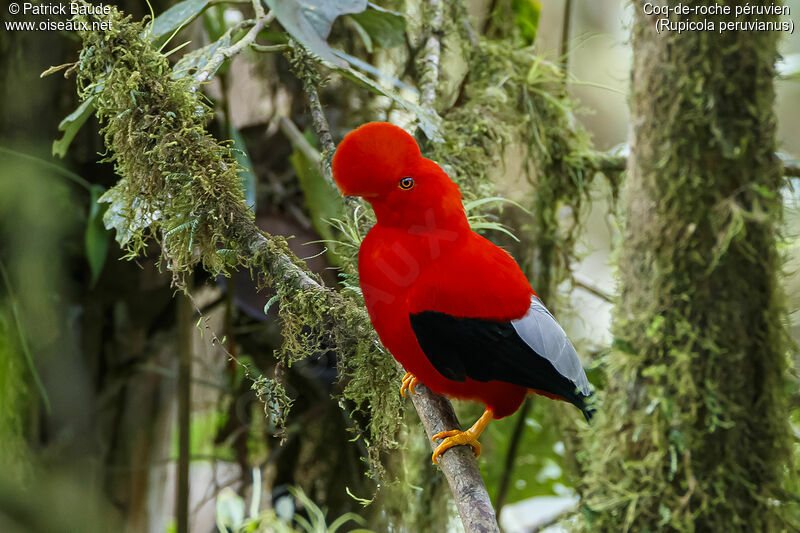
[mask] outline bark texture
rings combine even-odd
[[[781,220],[781,165],[775,155],[774,71],[776,32],[656,32],[656,17],[646,17],[637,1],[633,32],[632,133],[625,236],[620,255],[621,294],[615,317],[615,345],[608,359],[609,383],[597,423],[587,436],[584,529],[594,531],[793,531],[791,506],[781,490],[789,457],[788,414],[782,386],[787,350],[781,292],[778,281],[777,227]],[[769,17],[752,15],[735,20],[764,20]],[[695,16],[671,17],[676,21],[695,20]]]
[[[440,457],[441,469],[449,484],[462,522],[467,533],[500,533],[495,512],[489,497],[477,463],[470,448],[466,446],[455,446]],[[421,384],[416,387],[412,400],[422,422],[429,439],[439,432],[460,427],[452,406],[448,400],[431,392],[428,388]]]

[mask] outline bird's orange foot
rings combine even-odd
[[[481,453],[481,445],[478,441],[478,438],[493,418],[492,412],[487,408],[482,415],[471,428],[465,431],[457,430],[442,431],[432,437],[432,442],[442,438],[443,440],[435,449],[432,456],[433,463],[438,465],[440,456],[451,447],[459,445],[469,445],[477,458]]]
[[[460,445],[470,445],[476,458],[481,455],[481,445],[477,440],[479,435],[474,433],[470,430],[464,431],[457,430],[443,431],[433,436],[432,441],[444,439],[436,448],[433,453],[432,458],[433,463],[438,465],[440,456],[446,451],[452,447]]]
[[[407,372],[402,379],[402,384],[400,389],[400,393],[402,397],[407,397],[406,392],[407,390],[409,395],[415,393],[415,388],[420,381],[411,373]]]

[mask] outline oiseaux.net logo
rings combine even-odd
[[[78,1],[65,1],[63,2],[43,2],[39,3],[25,2],[12,2],[8,4],[7,17],[4,17],[3,30],[8,31],[104,31],[110,29],[110,22],[86,19],[80,21],[71,19],[77,16],[89,17],[110,14],[112,6],[104,4],[89,4]]]

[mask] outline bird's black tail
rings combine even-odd
[[[587,422],[590,423],[593,416],[596,411],[596,409],[592,400],[593,394],[586,396],[576,391],[576,393],[569,398],[568,401],[580,409]]]

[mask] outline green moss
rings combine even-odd
[[[255,226],[238,223],[251,217],[241,193],[237,165],[226,144],[217,142],[205,130],[210,111],[190,78],[172,76],[167,60],[144,38],[146,27],[112,11],[110,32],[81,34],[85,44],[76,70],[81,97],[94,98],[109,154],[121,179],[103,198],[111,204],[105,221],[117,229],[117,238],[133,257],[142,252],[150,238],[163,247],[166,266],[179,278],[198,262],[215,275],[243,263],[276,289],[285,342],[278,357],[286,364],[335,348],[343,387],[340,397],[368,451],[371,473],[382,482],[383,510],[401,523],[403,514],[414,509],[421,523],[449,497],[436,471],[426,467],[429,455],[428,442],[418,424],[403,432],[406,406],[397,392],[399,372],[391,356],[382,349],[370,325],[355,278],[357,244],[375,219],[369,211],[351,208],[341,228],[346,238],[337,249],[342,259],[345,289],[339,292],[308,290],[306,276],[318,281],[288,249],[284,238],[259,235]],[[504,147],[521,140],[526,149],[525,171],[537,194],[530,202],[536,209],[536,237],[564,251],[563,265],[571,254],[572,233],[558,235],[556,215],[559,205],[579,207],[593,173],[588,137],[573,121],[574,104],[562,89],[559,70],[530,53],[503,41],[483,43],[471,52],[474,67],[464,88],[464,102],[444,115],[444,143],[424,146],[425,154],[442,163],[461,186],[467,201],[495,195],[491,171],[501,163]],[[278,380],[261,379],[254,384],[273,422],[281,426],[291,402]],[[292,67],[303,83],[320,83],[316,69],[295,56]],[[447,22],[448,32],[460,32],[464,26]],[[411,486],[418,488],[413,501],[406,497]],[[405,416],[405,424],[417,424],[417,416]],[[399,450],[414,450],[412,458],[399,455]]]
[[[494,195],[493,173],[502,165],[506,148],[516,143],[522,144],[524,158],[523,173],[534,189],[527,201],[535,218],[517,231],[523,242],[519,248],[531,254],[520,259],[533,274],[535,288],[544,295],[567,276],[569,264],[574,260],[574,246],[583,204],[588,197],[590,184],[596,174],[597,161],[587,132],[575,121],[576,103],[566,92],[561,70],[555,65],[534,54],[530,48],[517,48],[507,41],[484,41],[472,49],[470,63],[473,67],[463,91],[464,103],[446,114],[444,124],[445,143],[425,147],[428,156],[442,163],[460,185],[467,201]],[[574,223],[565,230],[559,222],[558,213],[562,206],[571,207]],[[620,173],[609,173],[612,193],[616,194]]]
[[[106,160],[113,162],[121,180],[100,199],[111,204],[105,218],[106,224],[117,228],[117,239],[132,258],[142,252],[149,237],[155,237],[163,248],[168,268],[178,275],[200,261],[211,273],[218,273],[240,262],[238,254],[230,253],[238,239],[233,232],[233,220],[249,216],[238,176],[240,170],[227,145],[218,142],[205,131],[205,124],[210,116],[209,109],[196,90],[190,77],[173,77],[165,56],[152,48],[145,36],[145,26],[113,10],[108,17],[111,29],[105,32],[81,32],[83,48],[75,71],[81,99],[94,98],[98,117],[104,125],[102,132],[110,155]]]
[[[582,489],[585,499],[583,531],[797,531],[800,524],[796,498],[781,487],[796,474],[785,469],[790,457],[788,418],[784,385],[788,347],[784,305],[779,282],[780,258],[775,247],[781,218],[780,169],[775,157],[774,70],[777,35],[765,32],[655,34],[651,21],[638,12],[634,35],[634,80],[632,106],[636,142],[631,170],[626,232],[620,256],[622,290],[614,321],[615,348],[606,359],[608,382],[594,426],[586,432]]]
[[[281,437],[285,437],[286,420],[292,405],[293,401],[288,395],[283,385],[279,380],[267,378],[263,376],[259,376],[258,378],[254,379],[251,388],[255,392],[257,397],[264,405],[264,412],[270,424],[271,430],[277,432]],[[259,444],[249,444],[252,448],[259,449]]]

